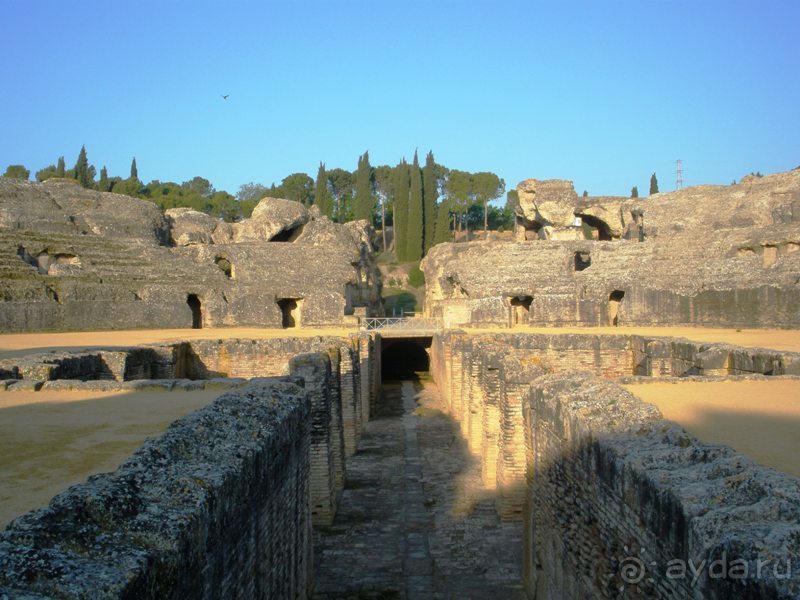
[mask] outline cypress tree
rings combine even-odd
[[[439,205],[437,209],[437,216],[435,226],[434,244],[444,243],[452,241],[452,234],[450,228],[450,206],[448,200],[443,200]]]
[[[633,186],[631,190],[630,198],[638,198],[639,196],[638,190],[637,186]]]
[[[105,165],[101,169],[100,176],[98,184],[98,189],[103,192],[110,191],[109,181],[108,180],[107,171]]]
[[[328,188],[328,180],[324,162],[320,162],[315,188],[315,203],[323,216],[331,217],[332,213],[332,204]]]
[[[436,178],[435,160],[431,150],[426,157],[426,162],[422,173],[423,183],[423,196],[424,208],[423,212],[424,230],[424,250],[427,254],[427,250],[434,245],[436,220],[436,205],[438,198],[438,188]]]
[[[394,234],[394,243],[396,256],[398,261],[403,262],[407,260],[406,256],[408,232],[407,225],[409,198],[409,189],[410,185],[409,178],[408,166],[404,158],[395,169],[395,178],[393,187],[394,195],[394,208],[393,212]]]
[[[372,169],[369,160],[368,151],[364,155],[359,157],[356,175],[355,219],[359,220],[364,219],[371,223],[375,203],[372,191]]]
[[[649,194],[651,195],[659,193],[658,184],[657,179],[655,171],[651,176],[650,181],[650,187]]]
[[[60,156],[58,160],[56,171],[56,176],[62,178],[65,176],[65,161],[63,156]]]
[[[138,179],[138,173],[135,156],[132,161],[131,167],[130,170],[130,178],[133,179]]]
[[[417,152],[415,150],[412,166],[410,167],[409,180],[410,185],[407,227],[408,235],[407,233],[406,261],[418,261],[422,258],[424,247],[423,192],[422,174],[419,164]]]
[[[90,175],[89,167],[85,145],[82,147],[74,168],[74,178],[84,187],[90,187],[91,183],[92,183]]]

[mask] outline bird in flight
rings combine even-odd
[[[229,98],[229,94],[225,94],[227,95],[222,95],[222,97],[225,101],[226,100]]]

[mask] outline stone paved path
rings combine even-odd
[[[434,385],[425,379],[421,382],[393,382],[384,386],[381,408],[366,427],[357,454],[348,460],[347,482],[337,517],[331,528],[317,532],[315,544],[315,598],[524,598],[520,581],[521,547],[521,523],[502,524],[494,513],[494,496],[481,487],[479,462],[469,454],[455,422],[442,412],[444,408]]]

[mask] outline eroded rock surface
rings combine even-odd
[[[253,211],[251,217],[233,226],[233,242],[252,241],[269,241],[274,239],[282,233],[286,233],[286,241],[291,241],[293,235],[300,232],[292,231],[308,222],[309,218],[309,213],[305,206],[298,202],[287,200],[267,197],[262,199]]]
[[[519,242],[472,242],[468,244],[441,244],[432,249],[423,262],[426,278],[426,310],[430,315],[447,317],[451,322],[508,326],[532,324],[538,325],[691,324],[730,327],[800,327],[800,170],[753,178],[731,186],[699,186],[642,199],[604,199],[596,205],[591,197],[573,204],[573,209],[602,239],[562,241],[537,239]],[[552,202],[566,214],[567,187],[560,185],[562,203]],[[524,218],[537,219],[536,201],[531,199]],[[546,230],[543,217],[529,227]]]
[[[39,184],[0,177],[0,330],[13,331],[195,327],[204,326],[311,326],[340,325],[357,311],[374,316],[382,314],[381,283],[375,260],[373,229],[366,222],[338,225],[294,201],[266,198],[258,205],[252,218],[239,223],[226,223],[190,209],[171,209],[165,217],[153,203],[111,193],[98,193],[67,182]]]
[[[567,227],[572,226],[574,219],[574,211],[577,201],[577,197],[572,182],[567,180],[545,180],[529,179],[520,183],[517,187],[519,202],[517,214],[530,222],[535,222],[543,226]]]
[[[171,225],[171,241],[176,246],[184,246],[213,243],[212,235],[219,221],[204,213],[185,207],[180,207],[166,210],[165,215]]]

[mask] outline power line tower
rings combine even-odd
[[[682,159],[678,159],[676,162],[676,190],[682,189],[683,185],[683,176]]]

